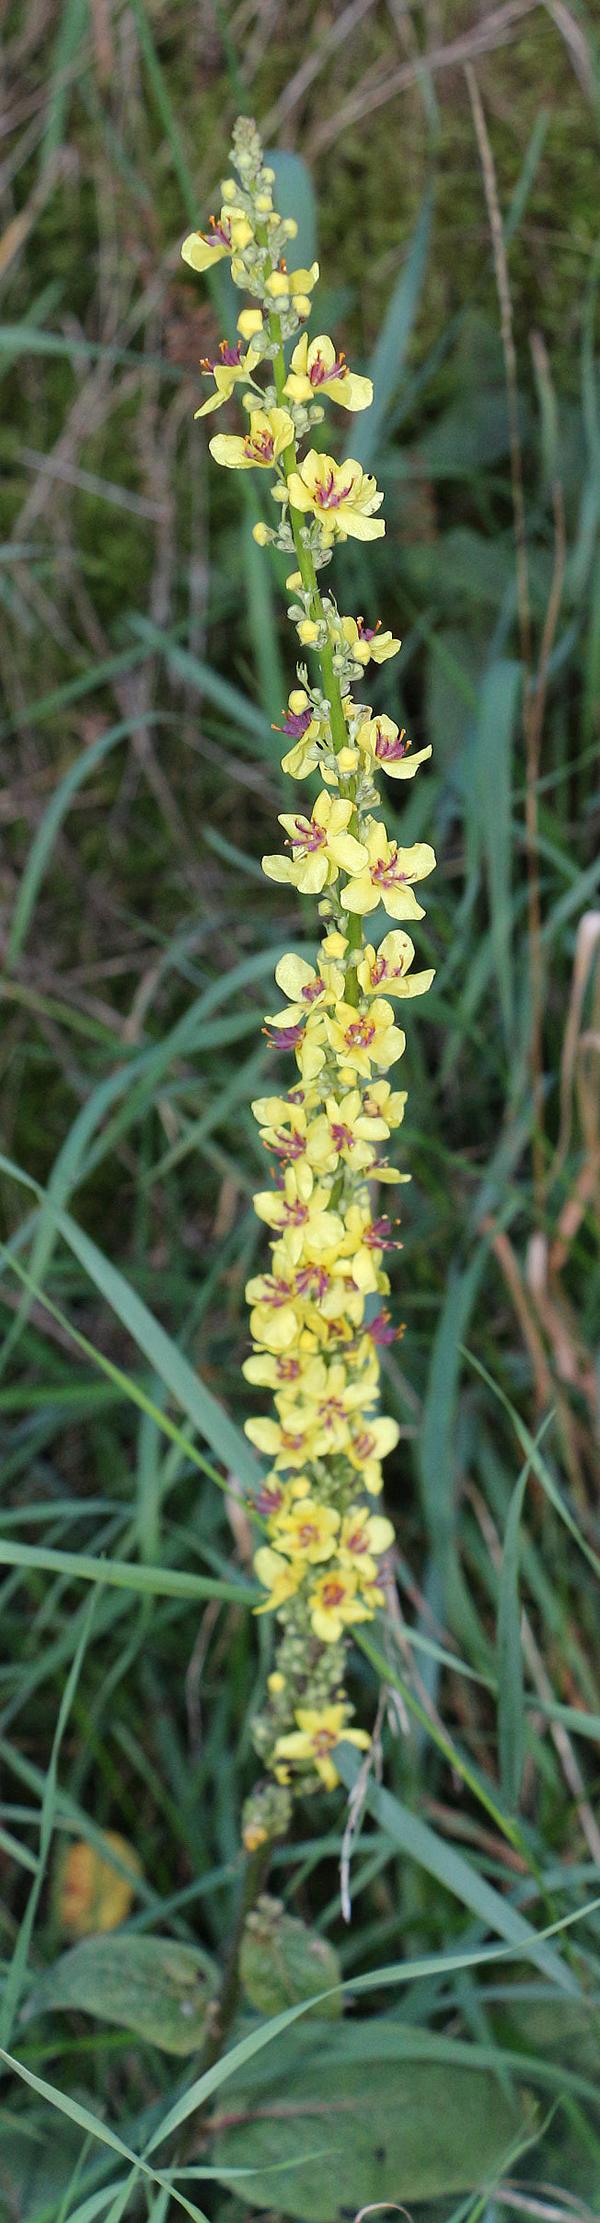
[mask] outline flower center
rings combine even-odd
[[[220,220],[211,215],[209,219],[210,234],[200,234],[206,244],[210,246],[221,244],[228,248],[231,246],[231,221],[227,218]]]
[[[297,1534],[299,1543],[308,1547],[316,1540],[318,1541],[319,1530],[315,1522],[305,1521],[298,1528]]]
[[[320,1268],[315,1265],[308,1265],[300,1270],[296,1277],[297,1292],[319,1303],[328,1289],[330,1277],[325,1268]]]
[[[406,738],[405,729],[393,736],[387,735],[382,730],[381,725],[377,721],[376,730],[375,754],[379,761],[394,761],[404,758],[410,747],[410,741]]]
[[[294,822],[297,830],[296,835],[291,837],[291,845],[293,849],[303,849],[306,853],[318,851],[326,842],[326,831],[313,820],[309,821],[298,817]]]
[[[351,1023],[346,1030],[345,1041],[349,1047],[366,1048],[373,1041],[376,1031],[374,1023],[367,1018],[365,1018]]]
[[[407,883],[410,876],[400,870],[396,844],[392,844],[390,849],[388,857],[380,859],[372,870],[372,880],[385,887],[389,887]]]
[[[334,475],[331,470],[324,478],[316,482],[314,490],[314,498],[319,507],[323,509],[337,508],[344,500],[348,499],[352,492],[352,484],[337,486]]]
[[[323,1585],[322,1594],[322,1600],[327,1609],[334,1608],[344,1602],[345,1590],[344,1584],[337,1580],[331,1579]]]
[[[316,388],[326,381],[328,383],[346,375],[346,365],[345,358],[342,352],[330,369],[325,365],[321,356],[317,354],[309,372],[310,384]]]
[[[289,1301],[291,1292],[289,1283],[276,1277],[266,1277],[264,1288],[264,1302],[276,1310]]]
[[[265,1485],[259,1491],[255,1500],[256,1508],[259,1513],[266,1517],[274,1515],[280,1509],[283,1499],[283,1489],[276,1486],[270,1488]]]
[[[309,1217],[308,1206],[297,1199],[294,1203],[285,1203],[283,1210],[283,1219],[286,1224],[299,1226],[304,1224]]]
[[[250,461],[269,464],[273,461],[274,453],[274,436],[270,431],[255,435],[251,434],[246,435],[243,444],[244,454]]]
[[[286,1027],[270,1028],[267,1024],[262,1030],[267,1037],[270,1047],[287,1050],[295,1048],[302,1037],[303,1027],[300,1022]]]
[[[305,1137],[297,1130],[293,1130],[289,1135],[281,1128],[277,1134],[273,1147],[279,1156],[289,1161],[293,1161],[303,1154]]]
[[[374,1454],[376,1450],[376,1446],[374,1437],[371,1432],[366,1430],[354,1438],[354,1449],[359,1458],[366,1460],[370,1459]]]
[[[312,709],[309,705],[304,711],[297,713],[289,712],[282,726],[274,728],[295,739],[301,739],[312,721],[313,713]]]
[[[352,1132],[350,1128],[342,1123],[338,1124],[332,1124],[330,1131],[335,1147],[339,1150],[352,1145],[353,1139]]]

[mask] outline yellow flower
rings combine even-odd
[[[352,1464],[356,1467],[360,1475],[361,1486],[370,1494],[379,1494],[382,1484],[380,1463],[397,1445],[400,1433],[398,1425],[390,1416],[382,1416],[376,1419],[371,1418],[354,1433],[348,1455]]]
[[[371,944],[367,944],[357,968],[357,974],[362,990],[368,995],[377,994],[383,984],[391,995],[402,998],[412,997],[427,992],[435,975],[433,968],[407,977],[414,957],[414,945],[408,935],[398,931],[392,931],[384,937],[377,950]]]
[[[253,1202],[256,1214],[278,1233],[286,1235],[288,1255],[295,1265],[302,1257],[313,1258],[335,1246],[342,1234],[342,1223],[338,1213],[329,1208],[330,1191],[326,1186],[314,1185],[311,1167],[291,1164],[286,1167],[282,1189],[255,1193]]]
[[[307,1496],[296,1500],[291,1508],[280,1517],[276,1516],[272,1526],[275,1531],[278,1549],[293,1559],[299,1557],[310,1565],[329,1559],[335,1550],[335,1537],[340,1525],[340,1516],[337,1510]]]
[[[248,432],[244,436],[216,434],[209,443],[210,452],[219,464],[232,469],[271,468],[293,437],[293,424],[288,412],[277,408],[268,411],[259,409],[251,411]]]
[[[190,267],[198,273],[216,265],[220,260],[234,252],[241,252],[252,238],[252,228],[243,210],[232,207],[222,208],[219,219],[211,217],[209,233],[196,231],[187,236],[181,247],[181,256]]]
[[[354,1200],[349,1206],[345,1214],[342,1252],[351,1262],[350,1271],[356,1285],[364,1295],[374,1293],[382,1287],[381,1262],[386,1249],[401,1247],[393,1238],[391,1223],[386,1216],[373,1220],[368,1203]]]
[[[413,893],[412,883],[428,875],[435,867],[435,854],[430,845],[418,842],[406,849],[389,840],[382,822],[371,819],[367,831],[368,863],[359,875],[354,876],[342,889],[341,901],[344,908],[362,915],[374,910],[381,901],[389,915],[396,918],[424,916],[423,910]]]
[[[405,729],[399,729],[393,720],[383,715],[362,721],[359,736],[361,745],[382,769],[392,777],[406,780],[412,778],[421,764],[432,755],[431,745],[410,754],[411,744],[406,738]]]
[[[320,520],[326,539],[354,537],[364,541],[383,536],[385,529],[383,521],[375,518],[373,513],[380,508],[383,497],[374,478],[364,473],[359,463],[352,459],[339,466],[333,457],[310,450],[288,480],[289,501],[296,510],[314,513]]]
[[[267,1148],[272,1149],[283,1163],[299,1163],[304,1159],[313,1170],[322,1174],[334,1172],[337,1164],[337,1155],[326,1120],[318,1116],[311,1121],[303,1104],[292,1105],[287,1099],[258,1099],[252,1107],[255,1116],[261,1119],[261,1137]]]
[[[355,660],[365,666],[372,660],[381,664],[399,652],[401,645],[400,640],[393,637],[389,630],[381,631],[379,619],[374,628],[369,628],[362,617],[344,616],[341,620],[341,635]]]
[[[252,1277],[246,1285],[245,1294],[248,1304],[253,1307],[250,1319],[250,1328],[253,1341],[275,1353],[287,1351],[296,1341],[300,1329],[293,1301],[294,1292],[293,1281],[274,1273]]]
[[[358,411],[370,406],[373,398],[372,380],[349,372],[343,353],[337,356],[333,341],[326,335],[320,335],[310,342],[304,333],[293,351],[290,371],[284,389],[285,395],[297,402],[310,402],[322,392],[348,410]]]
[[[263,870],[267,876],[281,882],[290,881],[303,892],[317,893],[337,879],[340,868],[355,874],[366,868],[367,850],[347,831],[354,807],[349,799],[339,798],[333,799],[322,789],[317,799],[310,819],[292,814],[280,814],[279,821],[288,837],[293,853],[290,859],[277,855],[270,855],[262,858]]]
[[[370,1117],[363,1112],[361,1095],[357,1089],[352,1089],[339,1100],[333,1095],[326,1099],[325,1110],[313,1119],[308,1128],[306,1149],[311,1161],[332,1172],[340,1159],[355,1172],[369,1169],[375,1161],[374,1143],[389,1136],[389,1128],[384,1120],[375,1114]]]
[[[388,1081],[380,1080],[370,1082],[367,1090],[363,1094],[363,1113],[370,1118],[383,1118],[387,1123],[388,1131],[396,1129],[403,1121],[407,1095],[407,1091],[394,1091]]]
[[[350,1742],[360,1749],[368,1749],[371,1740],[365,1731],[348,1728],[347,1723],[347,1708],[341,1703],[322,1708],[299,1708],[294,1715],[299,1728],[279,1738],[275,1748],[276,1758],[311,1762],[327,1789],[333,1789],[340,1780],[330,1754],[342,1739]]]
[[[384,1516],[369,1514],[367,1508],[355,1506],[350,1508],[343,1521],[337,1549],[341,1565],[353,1568],[362,1584],[372,1582],[377,1576],[379,1558],[394,1543],[394,1530],[391,1522]]]
[[[326,1032],[332,1048],[343,1065],[353,1069],[368,1079],[373,1065],[386,1070],[404,1053],[406,1038],[402,1031],[395,1027],[393,1008],[385,999],[376,998],[363,1012],[344,1002],[339,1003],[334,1016],[325,1015]]]
[[[271,1593],[264,1603],[254,1608],[255,1613],[260,1615],[268,1611],[277,1611],[298,1589],[304,1577],[305,1567],[301,1561],[290,1562],[266,1545],[259,1548],[254,1558],[254,1569],[260,1583]]]
[[[304,689],[296,688],[289,694],[287,715],[283,726],[273,728],[292,738],[293,746],[282,758],[282,768],[293,777],[301,777],[316,766],[318,760],[321,729],[320,721],[315,715],[311,701]]]
[[[276,983],[290,1000],[285,1013],[286,1023],[293,1023],[292,1014],[303,1017],[317,1004],[321,1007],[334,1001],[343,990],[344,977],[340,969],[320,960],[318,970],[299,956],[291,953],[285,955],[278,963],[275,970]],[[267,1023],[277,1023],[277,1019],[269,1022],[267,1014]]]
[[[267,1415],[252,1417],[244,1421],[244,1429],[250,1441],[270,1458],[274,1459],[276,1469],[301,1468],[314,1456],[315,1421],[311,1410],[305,1412],[296,1405],[286,1417],[285,1423],[273,1419]]]
[[[242,1371],[246,1379],[255,1384],[280,1390],[285,1383],[293,1386],[300,1376],[302,1371],[300,1356],[271,1353],[254,1353],[242,1363]]]
[[[233,347],[223,340],[220,344],[219,355],[216,359],[204,358],[201,364],[202,371],[214,375],[215,390],[194,414],[196,419],[208,414],[223,405],[229,398],[236,384],[251,377],[255,364],[260,358],[260,350],[250,346],[245,351],[240,342]]]
[[[323,1643],[340,1641],[346,1627],[370,1617],[368,1611],[357,1595],[357,1579],[353,1572],[335,1565],[327,1568],[326,1572],[319,1578],[309,1594],[309,1603],[312,1629]]]

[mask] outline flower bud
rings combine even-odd
[[[308,619],[303,619],[298,626],[298,634],[300,639],[304,645],[313,645],[318,640],[319,634],[319,626],[314,620]]]
[[[289,279],[287,273],[275,269],[266,280],[265,290],[274,299],[289,297]]]
[[[305,294],[299,293],[294,296],[294,305],[297,315],[302,319],[306,318],[310,314],[311,308],[311,302],[309,296]]]
[[[290,239],[296,238],[298,233],[298,222],[293,218],[288,218],[283,221],[282,229],[286,237]]]
[[[273,538],[273,532],[263,521],[259,520],[252,528],[252,536],[259,547],[265,547]]]
[[[233,178],[227,178],[221,181],[221,194],[223,202],[235,203],[239,194],[239,188]]]
[[[308,697],[305,690],[299,688],[292,690],[289,696],[289,707],[293,715],[300,715],[308,705]]]
[[[245,308],[237,318],[237,327],[243,338],[249,340],[263,331],[263,318],[260,309]]]

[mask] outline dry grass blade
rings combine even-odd
[[[420,59],[402,65],[396,69],[387,68],[379,83],[356,93],[310,135],[309,150],[311,155],[322,152],[364,116],[371,114],[417,82],[423,74],[458,68],[499,47],[512,37],[514,29],[538,6],[538,0],[506,0],[504,4],[449,44],[431,47]]]

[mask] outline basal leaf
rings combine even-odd
[[[218,1987],[218,1968],[203,1951],[167,1937],[115,1935],[91,1938],[61,1956],[41,1977],[27,2003],[27,2019],[45,2010],[76,2009],[125,2028],[170,2053],[184,2055],[196,2051],[203,2041],[207,2007]]]

